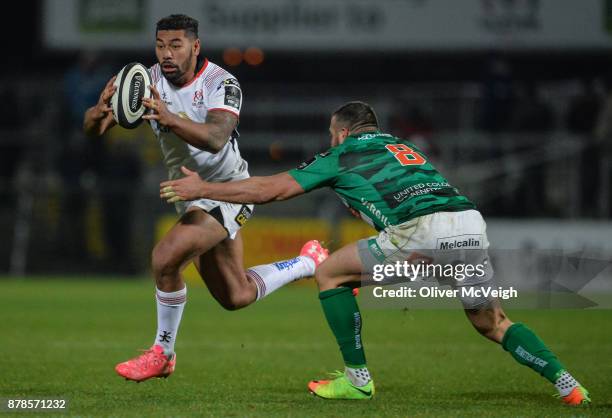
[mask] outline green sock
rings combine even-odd
[[[351,288],[340,287],[320,292],[319,297],[324,312],[329,325],[336,338],[344,359],[345,365],[355,368],[365,367],[366,361],[361,339],[361,315],[356,301]]]
[[[502,346],[504,350],[509,351],[513,358],[520,363],[531,368],[554,384],[559,376],[565,369],[554,354],[548,348],[540,338],[535,333],[522,323],[515,323],[507,329],[502,341]]]

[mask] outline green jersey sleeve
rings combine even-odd
[[[335,153],[329,151],[318,154],[311,159],[301,164],[295,169],[290,170],[288,173],[298,182],[305,192],[318,188],[332,185],[338,176],[338,157]]]

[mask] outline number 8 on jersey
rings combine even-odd
[[[404,144],[389,144],[384,147],[391,152],[400,163],[402,166],[415,165],[422,165],[426,163],[426,160],[419,154],[411,148]]]

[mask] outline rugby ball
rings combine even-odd
[[[146,109],[142,103],[142,99],[151,97],[150,87],[152,83],[151,75],[145,66],[137,62],[133,62],[123,67],[118,74],[114,83],[116,90],[111,99],[111,106],[114,119],[121,126],[128,129],[134,129],[143,121],[142,117]]]

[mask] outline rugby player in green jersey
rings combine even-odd
[[[160,196],[170,202],[205,198],[229,202],[261,204],[291,198],[321,187],[331,187],[353,213],[374,227],[379,235],[350,244],[335,252],[317,268],[315,276],[320,291],[319,298],[328,323],[338,342],[345,364],[345,371],[337,373],[329,380],[311,381],[308,386],[313,393],[326,399],[370,399],[374,394],[374,385],[367,367],[361,336],[361,316],[352,288],[371,283],[364,274],[371,273],[378,266],[404,261],[438,263],[459,261],[487,266],[482,273],[454,283],[458,288],[485,284],[493,277],[487,254],[488,245],[485,222],[473,203],[448,182],[413,144],[380,131],[375,111],[364,102],[348,102],[332,114],[330,126],[331,148],[292,170],[275,175],[222,183],[206,183],[196,173],[183,168],[184,178],[160,184]],[[502,309],[497,299],[461,297],[466,314],[477,331],[487,338],[501,345],[516,361],[533,369],[554,384],[564,402],[571,405],[588,404],[590,400],[588,391],[575,380],[541,339],[525,325],[511,322]]]

